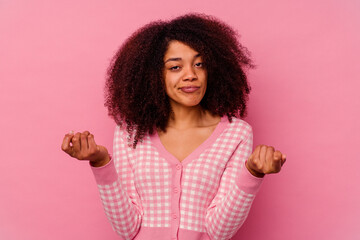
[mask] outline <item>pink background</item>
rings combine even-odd
[[[111,149],[114,125],[103,105],[103,88],[106,69],[111,58],[124,39],[139,27],[153,20],[171,18],[190,11],[202,12],[219,17],[239,31],[242,43],[251,51],[257,68],[248,72],[252,88],[249,106],[249,115],[245,120],[254,127],[254,147],[258,144],[272,145],[287,154],[288,158],[281,173],[267,176],[257,197],[247,220],[236,236],[236,239],[296,240],[301,239],[360,239],[359,218],[360,190],[356,176],[360,166],[359,157],[360,129],[357,119],[360,115],[359,79],[360,29],[359,1],[312,0],[242,1],[229,0],[215,1],[204,0],[192,1],[39,1],[0,0],[0,63],[1,155],[0,240],[118,239],[105,217],[92,173],[87,163],[73,160],[59,149],[64,134],[71,130],[80,131],[88,130],[94,133],[97,141]]]

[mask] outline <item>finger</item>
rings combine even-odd
[[[260,159],[259,158],[261,147],[263,145],[258,145],[255,149],[254,151],[249,158],[248,165],[251,168],[255,170],[258,170],[257,164],[258,165]]]
[[[266,145],[262,145],[260,151],[260,161],[264,163],[266,162],[266,155],[267,147]]]
[[[274,158],[274,162],[278,163],[276,164],[281,164],[282,160],[282,153],[279,151],[275,151],[274,153],[273,160]]]
[[[80,137],[80,143],[81,151],[87,151],[89,147],[88,145],[88,141],[87,137],[90,133],[87,131],[86,131],[82,133]]]
[[[81,134],[87,135],[86,136],[90,135],[90,132],[89,131],[85,131]]]
[[[270,146],[269,145],[266,149],[266,162],[271,162],[273,159],[275,150],[274,147]]]
[[[73,137],[71,141],[73,145],[73,149],[74,153],[79,153],[81,148],[80,145],[80,138],[81,134],[79,133],[80,132],[76,133]]]
[[[88,140],[89,149],[90,153],[94,154],[92,153],[94,153],[98,150],[98,146],[97,146],[95,141],[94,136],[93,134],[90,134],[87,136]]]
[[[273,167],[274,172],[279,172],[281,169],[282,162],[281,157],[282,155],[280,151],[275,151],[273,155]]]
[[[254,153],[254,157],[259,157],[260,152],[262,145],[259,145],[255,148]]]
[[[274,152],[274,160],[280,160],[282,156],[281,152],[277,150],[277,151]]]
[[[69,154],[70,154],[71,150],[72,152],[72,147],[70,145],[71,140],[73,137],[73,132],[71,131],[70,133],[66,134],[63,140],[61,147],[63,151]]]

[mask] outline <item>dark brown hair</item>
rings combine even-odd
[[[109,67],[105,88],[105,105],[108,109],[109,114],[120,127],[125,123],[128,134],[128,139],[134,149],[146,133],[153,134],[155,126],[165,132],[171,112],[170,104],[165,90],[162,72],[164,66],[163,57],[171,40],[181,41],[199,52],[203,57],[208,76],[206,93],[200,103],[203,109],[222,117],[226,114],[229,120],[233,117],[244,117],[246,113],[246,105],[250,88],[244,69],[253,67],[247,49],[238,42],[238,34],[228,25],[213,16],[195,13],[181,16],[169,21],[155,21],[148,24],[139,29],[126,40],[115,55]]]

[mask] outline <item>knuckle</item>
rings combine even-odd
[[[273,173],[273,169],[268,167],[267,166],[265,172],[268,174]]]
[[[97,151],[95,150],[97,149],[91,148],[89,151],[89,155],[95,155]]]
[[[254,166],[255,166],[259,169],[261,169],[263,164],[261,162],[260,158],[257,157],[253,159],[253,162]]]

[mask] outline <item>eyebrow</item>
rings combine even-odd
[[[183,59],[178,57],[176,58],[171,58],[167,59],[164,63],[166,63],[170,61],[179,61]],[[202,55],[199,53],[193,57],[196,58]]]

